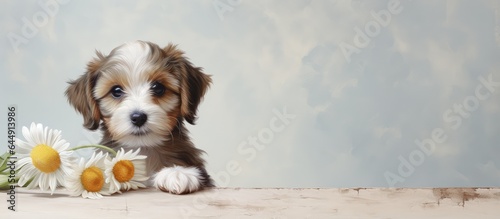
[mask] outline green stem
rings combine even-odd
[[[85,145],[81,146],[75,147],[69,150],[75,151],[80,149],[89,148],[95,148],[102,149],[107,151],[115,156],[117,155],[117,152],[110,148],[106,146],[102,145]]]

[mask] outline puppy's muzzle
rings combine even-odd
[[[130,119],[133,125],[137,127],[140,127],[145,124],[147,120],[147,116],[144,112],[140,112],[136,111],[137,112],[133,112],[130,116]]]

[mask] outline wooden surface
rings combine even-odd
[[[386,189],[382,188],[356,189],[252,189],[220,188],[187,195],[173,195],[150,189],[128,192],[111,196],[107,196],[99,200],[91,200],[78,197],[69,197],[64,190],[59,190],[53,195],[41,193],[37,190],[28,190],[18,187],[16,204],[17,212],[10,212],[4,199],[3,206],[0,210],[0,218],[143,218],[295,218],[496,218],[500,218],[500,188],[486,188],[424,189]]]

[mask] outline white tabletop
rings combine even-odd
[[[52,195],[35,190],[28,190],[18,187],[16,199],[16,212],[8,211],[6,202],[2,199],[3,206],[0,210],[0,218],[151,218],[258,218],[500,218],[500,188],[414,189],[361,188],[341,189],[336,188],[318,189],[286,189],[282,188],[256,189],[221,188],[203,191],[194,194],[184,195],[174,195],[151,189],[145,189],[107,196],[99,200],[91,200],[78,197],[69,197],[65,190],[58,190]]]

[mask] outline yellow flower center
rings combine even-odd
[[[93,166],[84,170],[80,178],[82,184],[85,190],[86,190],[90,192],[97,192],[101,190],[104,184],[105,179],[104,178],[102,170],[97,167]]]
[[[114,176],[117,181],[122,183],[124,182],[128,182],[134,175],[135,170],[134,165],[130,160],[120,160],[115,164],[113,168],[113,172]]]
[[[44,144],[39,144],[34,147],[31,152],[30,155],[31,156],[33,165],[42,172],[47,173],[51,173],[55,171],[60,167],[61,161],[59,154],[56,150],[51,147]]]

